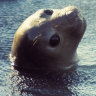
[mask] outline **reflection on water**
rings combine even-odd
[[[81,0],[83,1],[77,0],[73,0],[75,1],[69,0],[25,0],[0,0],[0,96],[96,96],[96,13],[96,0]],[[79,7],[79,8],[84,11],[82,12],[87,22],[87,28],[83,38],[79,46],[78,50],[78,54],[80,58],[80,62],[78,63],[79,67],[77,68],[76,72],[69,73],[63,72],[65,73],[50,73],[43,75],[43,77],[39,75],[40,76],[34,75],[33,77],[31,72],[31,74],[26,73],[22,73],[15,70],[11,70],[10,65],[11,65],[8,59],[8,56],[10,52],[14,34],[21,23],[27,17],[39,9],[46,8],[62,8],[69,5],[75,5]]]
[[[95,78],[96,71],[96,66],[94,66],[88,67],[84,66],[82,67],[78,67],[76,71],[72,72],[66,72],[62,73],[58,72],[58,73],[53,72],[52,74],[52,72],[39,75],[31,73],[26,73],[14,70],[12,72],[10,76],[11,94],[13,96],[31,96],[29,95],[34,96],[95,96],[96,94],[96,90],[93,89],[96,88],[96,76]]]
[[[12,92],[13,94],[11,95],[21,94],[25,96],[25,95],[29,96],[31,93],[31,95],[33,94],[35,96],[65,96],[63,95],[68,96],[70,96],[74,94],[75,93],[72,93],[70,89],[72,85],[76,84],[75,85],[78,83],[79,77],[78,77],[76,72],[63,73],[57,72],[59,73],[49,73],[38,75],[35,74],[34,77],[32,73],[30,74],[26,73],[22,72],[24,73],[16,72],[17,71],[13,72],[10,78],[12,84],[11,89],[12,87]]]

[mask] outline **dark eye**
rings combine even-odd
[[[48,15],[52,15],[53,13],[53,11],[51,10],[44,10],[44,14],[45,13]]]
[[[60,41],[60,37],[56,34],[54,34],[51,38],[49,42],[52,47],[56,47],[59,43]]]

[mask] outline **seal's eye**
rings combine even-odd
[[[49,42],[52,47],[54,47],[58,45],[60,41],[60,37],[56,34],[54,34],[51,38]]]
[[[52,15],[53,13],[53,11],[51,10],[44,10],[44,14],[45,13],[48,15]]]

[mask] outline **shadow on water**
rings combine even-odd
[[[60,72],[56,73],[58,72],[52,72],[40,74],[39,75],[31,73],[19,72],[21,71],[14,70],[12,73],[11,78],[10,78],[12,85],[11,83],[12,93],[11,91],[12,95],[13,96],[15,96],[17,92],[20,96],[31,96],[29,95],[34,96],[70,96],[74,95],[73,91],[72,93],[70,87],[75,84],[78,83],[79,78],[78,77],[76,72],[63,72],[65,73]]]

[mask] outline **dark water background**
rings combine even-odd
[[[0,96],[96,96],[96,0],[0,0]],[[11,47],[14,35],[17,29],[24,20],[26,18],[30,15],[32,14],[39,9],[46,8],[62,8],[69,5],[73,5],[77,6],[81,9],[84,16],[87,22],[87,28],[83,38],[80,44],[78,49],[78,53],[80,60],[78,64],[79,66],[76,73],[68,74],[70,73],[65,73],[58,75],[55,76],[49,75],[45,78],[37,77],[39,76],[35,77],[34,78],[27,74],[23,74],[18,72],[19,71],[12,70],[10,66],[11,64],[8,58],[8,56],[11,50]]]

